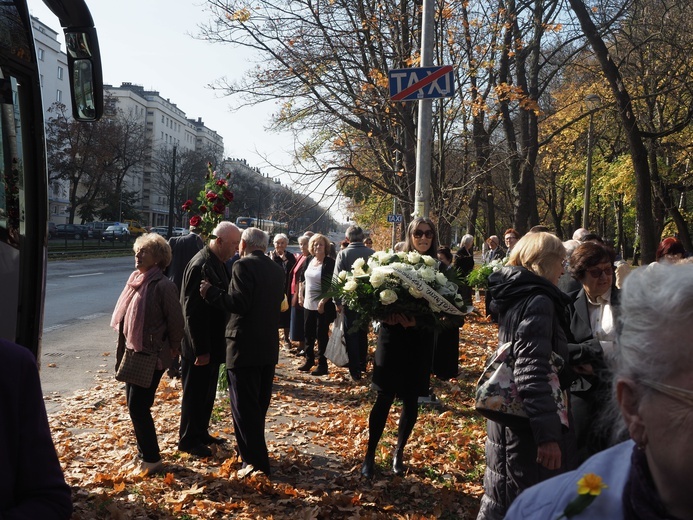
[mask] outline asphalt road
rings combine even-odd
[[[48,262],[42,348],[40,361],[42,386],[48,412],[57,411],[63,398],[76,392],[92,388],[99,383],[99,378],[113,376],[116,333],[109,325],[111,315],[118,297],[129,275],[134,269],[134,255],[129,257],[89,259]],[[291,245],[289,251],[298,252],[298,246]]]

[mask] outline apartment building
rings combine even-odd
[[[134,83],[124,82],[120,86],[104,85],[104,97],[107,101],[104,117],[113,116],[119,111],[132,120],[141,121],[145,129],[145,135],[152,143],[151,155],[143,164],[129,172],[123,183],[123,190],[139,193],[139,197],[135,204],[142,217],[143,225],[160,226],[168,225],[169,195],[160,181],[161,157],[172,152],[174,146],[179,153],[186,150],[209,151],[213,157],[223,157],[224,145],[223,138],[215,131],[207,127],[201,118],[190,118],[172,101],[163,97],[158,91],[148,90]],[[45,120],[55,116],[47,111],[55,101],[63,103],[71,114],[71,105],[66,54],[62,50],[57,38],[58,33],[43,23],[37,17],[32,17],[32,23],[39,62],[42,92],[46,109]],[[69,181],[53,181],[49,189],[50,220],[55,223],[66,223],[69,216]]]

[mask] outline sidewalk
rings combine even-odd
[[[409,469],[405,477],[395,477],[390,469],[392,448],[395,442],[399,405],[394,406],[377,454],[378,472],[373,482],[362,480],[359,470],[368,435],[368,415],[374,399],[367,380],[358,384],[352,382],[347,369],[331,367],[328,377],[312,377],[297,370],[302,360],[282,350],[266,427],[272,467],[272,481],[259,474],[242,477],[234,449],[235,443],[227,398],[219,398],[213,416],[212,432],[229,440],[223,447],[213,446],[214,455],[207,459],[198,459],[177,451],[180,392],[180,381],[163,377],[153,409],[162,455],[166,465],[165,474],[145,477],[128,473],[124,467],[135,455],[135,445],[121,384],[113,380],[113,336],[107,326],[90,332],[80,326],[76,337],[56,331],[46,336],[44,362],[52,361],[50,353],[62,341],[72,341],[72,354],[81,360],[74,373],[80,383],[94,382],[73,393],[65,390],[67,370],[60,364],[70,355],[56,356],[56,368],[44,366],[45,389],[54,439],[69,483],[74,489],[75,520],[110,518],[331,518],[474,518],[478,507],[479,482],[483,468],[483,423],[470,409],[470,386],[477,375],[486,347],[486,334],[494,334],[489,324],[480,323],[463,329],[462,376],[457,381],[433,383],[440,400],[439,407],[422,406],[418,422],[405,453]]]

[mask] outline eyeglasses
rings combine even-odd
[[[418,229],[412,233],[414,238],[420,239],[424,236],[429,239],[432,239],[434,236],[434,232],[431,230],[427,230],[423,231]]]
[[[601,277],[603,273],[606,277],[613,276],[613,268],[611,265],[610,267],[603,269],[595,267],[596,268],[587,269],[586,271],[591,277],[596,279]]]
[[[690,405],[693,405],[693,391],[688,390],[681,388],[656,382],[651,380],[644,379],[640,380],[641,384],[670,397],[677,399]]]

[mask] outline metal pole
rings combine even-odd
[[[593,114],[590,114],[588,132],[587,155],[587,161],[585,183],[584,203],[583,212],[582,227],[585,229],[589,229],[589,219],[590,197],[591,186],[592,166],[592,148],[593,124]]]
[[[430,210],[430,192],[432,125],[432,99],[421,99],[419,103],[417,139],[417,156],[414,215],[428,217]],[[421,67],[433,66],[434,26],[434,0],[423,0],[422,34]]]
[[[176,155],[177,147],[173,146],[172,160],[171,181],[169,199],[168,237],[173,236],[174,210],[175,191],[175,179],[176,159]]]

